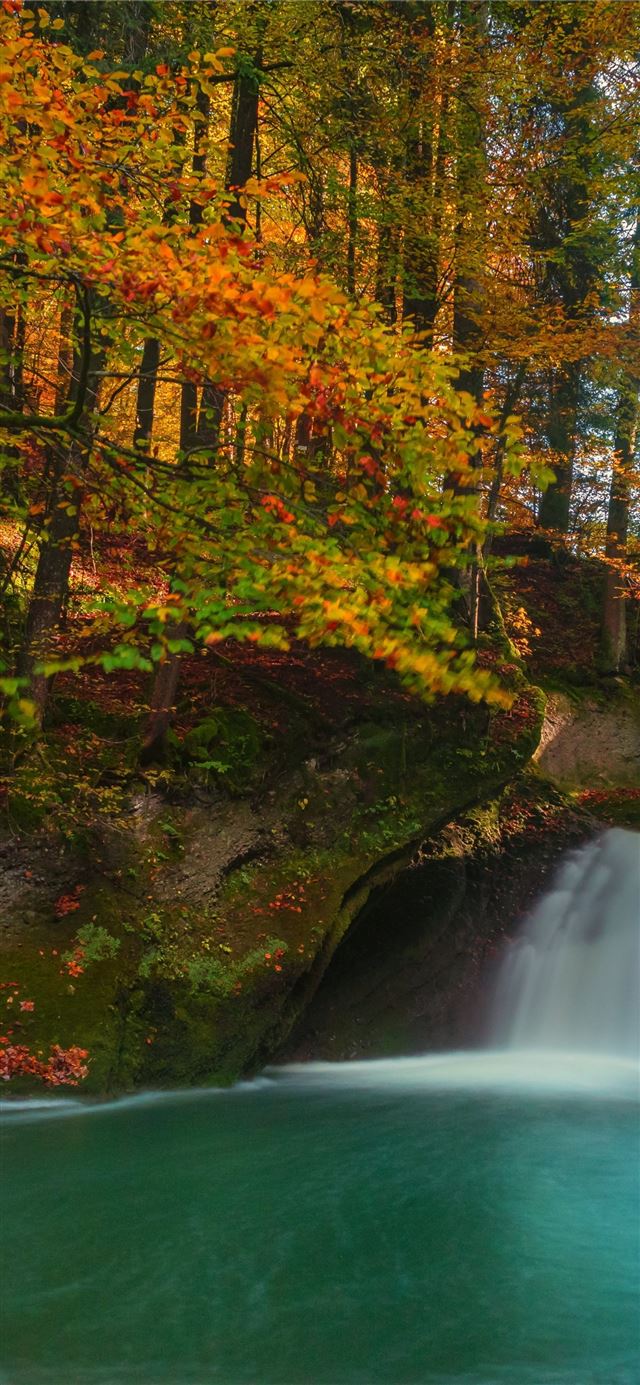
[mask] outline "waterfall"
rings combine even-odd
[[[528,1051],[585,1054],[606,1058],[637,1060],[640,1055],[640,834],[613,828],[572,855],[562,866],[550,890],[541,899],[508,951],[499,973],[492,1011],[489,1042],[491,1047],[521,1052]]]

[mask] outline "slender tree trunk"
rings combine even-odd
[[[379,224],[375,290],[374,290],[376,301],[382,306],[387,323],[392,326],[397,320],[396,290],[398,255],[398,229],[383,218]]]
[[[126,26],[124,35],[123,58],[126,67],[133,70],[137,69],[144,60],[149,46],[150,33],[153,16],[153,6],[149,4],[149,0],[129,0],[125,15]],[[133,83],[126,84],[131,87]]]
[[[92,448],[92,416],[97,405],[100,375],[105,359],[105,347],[93,348],[89,322],[78,322],[73,334],[76,342],[69,381],[68,402],[77,399],[80,387],[85,389],[83,408],[78,430],[84,436],[74,438],[66,447],[63,441],[49,446],[49,524],[41,535],[39,556],[27,613],[23,643],[18,660],[18,675],[28,681],[29,695],[35,705],[38,722],[42,722],[47,702],[49,679],[38,667],[51,654],[68,594],[71,565],[78,542],[86,472]],[[144,0],[134,0],[131,9],[132,24],[127,55],[133,66],[138,64],[146,50],[151,13]],[[91,46],[102,18],[102,4],[97,0],[94,5],[80,7],[83,12],[77,14],[77,28],[81,45]],[[66,338],[74,319],[73,308],[62,307],[56,403],[62,401],[68,354]],[[85,304],[85,313],[95,311],[95,302]]]
[[[409,90],[409,104],[412,112],[406,143],[405,165],[409,196],[404,231],[403,282],[403,318],[431,341],[437,308],[436,300],[438,248],[434,243],[432,222],[434,205],[433,158],[434,151],[433,88],[435,77],[433,59],[430,48],[435,32],[435,11],[433,5],[417,5],[413,3],[406,6],[406,17],[412,27],[412,46],[415,41],[413,34],[418,33],[420,45]],[[408,57],[414,63],[414,56],[411,50]]]
[[[70,397],[73,368],[73,340],[74,306],[71,299],[67,298],[63,303],[60,315],[55,402],[55,414],[61,414],[65,401]]]
[[[246,208],[242,199],[242,191],[251,176],[258,121],[259,95],[259,79],[258,74],[261,55],[259,49],[253,62],[253,72],[242,68],[238,73],[234,84],[229,143],[230,147],[226,181],[227,191],[233,195],[225,215],[225,220],[242,230],[246,222]],[[195,442],[198,447],[214,450],[219,446],[222,420],[227,392],[207,381],[203,388],[195,429]],[[194,401],[189,397],[186,407],[190,412]],[[189,421],[185,419],[185,428],[189,426]]]
[[[232,195],[226,214],[226,220],[241,230],[246,221],[246,209],[241,198],[242,190],[251,175],[254,145],[258,119],[260,51],[257,52],[252,71],[239,69],[234,86],[230,131],[230,150],[226,181],[227,189]],[[227,396],[225,391],[210,381],[203,386],[199,410],[196,385],[186,380],[181,390],[180,427],[180,448],[184,453],[195,447],[214,450],[219,446],[222,419]],[[150,711],[143,744],[142,757],[145,763],[162,756],[166,734],[170,725],[180,676],[181,654],[169,654],[161,663],[155,676],[150,699]],[[202,117],[193,160],[194,172],[203,174],[206,166],[206,149],[209,113],[209,102],[202,92],[198,95],[198,109]],[[202,223],[202,208],[195,200],[190,207],[190,224],[194,226]],[[174,638],[184,638],[188,632],[187,623],[181,623],[176,629]]]
[[[545,295],[549,301],[561,307],[569,328],[588,321],[593,311],[588,306],[589,295],[597,288],[599,275],[597,259],[588,243],[588,221],[593,209],[590,202],[591,183],[597,168],[597,145],[590,113],[591,106],[600,98],[590,74],[579,78],[576,72],[573,93],[568,103],[561,101],[551,106],[554,122],[561,123],[570,153],[560,177],[553,166],[549,186],[542,189],[543,195],[539,215],[541,233],[535,248],[546,254]],[[569,360],[552,373],[549,407],[548,443],[555,455],[553,466],[556,477],[542,496],[538,519],[540,526],[564,537],[569,531],[583,364],[578,360]],[[560,26],[570,33],[575,23],[575,11],[568,5],[566,18],[560,18]],[[584,59],[587,75],[590,67],[588,55]]]
[[[357,203],[358,165],[355,139],[352,139],[349,150],[348,219],[348,231],[346,265],[346,273],[347,291],[351,296],[355,296],[356,288],[356,247],[358,228]]]
[[[632,464],[638,425],[638,397],[633,398],[630,392],[621,398],[615,447],[615,455],[609,502],[605,553],[609,564],[606,572],[603,611],[603,635],[605,664],[610,671],[618,671],[627,663],[627,637],[625,577],[622,568],[626,559],[631,493],[629,470]]]
[[[553,467],[556,478],[543,493],[539,509],[538,522],[541,527],[566,536],[569,526],[576,444],[577,418],[581,372],[578,364],[573,363],[561,371],[554,371],[550,384],[547,433],[550,448],[554,454]]]
[[[196,384],[188,380],[183,382],[181,389],[179,446],[182,452],[188,452],[196,445],[198,428],[198,396]],[[206,168],[207,147],[210,110],[210,99],[199,87],[196,96],[196,110],[198,118],[195,127],[192,169],[195,176],[202,176]],[[197,198],[192,198],[189,208],[189,224],[193,229],[203,223],[203,209]]]
[[[486,221],[487,188],[486,123],[485,119],[486,83],[485,65],[488,36],[488,0],[466,0],[461,12],[462,34],[476,63],[459,94],[457,130],[458,150],[456,183],[457,215],[453,312],[453,347],[465,359],[458,378],[458,387],[470,395],[477,406],[483,402],[484,366],[481,356],[484,336],[483,321],[485,306],[484,263],[487,232]],[[469,570],[468,608],[471,633],[474,642],[478,637],[482,589],[482,555],[479,547]],[[446,484],[459,493],[469,488],[468,475],[447,478]],[[472,473],[478,468],[479,444],[472,448],[470,459]]]
[[[246,402],[241,402],[235,422],[235,437],[234,456],[236,468],[240,469],[244,463],[246,442],[247,420],[247,414],[248,412]]]
[[[173,716],[180,674],[182,655],[177,652],[168,654],[159,665],[153,681],[148,718],[141,750],[140,758],[142,765],[162,757],[167,732]],[[181,621],[175,627],[172,633],[173,639],[178,640],[188,638],[189,628],[187,621]]]
[[[192,450],[196,443],[198,412],[198,402],[197,389],[195,383],[191,381],[183,381],[181,388],[179,428],[179,445],[181,453],[186,453]]]
[[[76,36],[80,50],[90,51],[99,35],[103,18],[104,0],[93,0],[93,4],[82,4],[72,3],[67,6],[68,21],[75,21]]]
[[[226,181],[227,190],[232,194],[226,214],[230,221],[239,223],[242,228],[246,221],[246,208],[243,204],[242,192],[251,175],[254,155],[254,144],[258,123],[259,97],[259,72],[261,60],[261,51],[259,48],[253,60],[251,71],[245,67],[237,72],[233,95],[230,134],[230,150]]]
[[[89,371],[81,425],[87,435],[83,441],[73,440],[67,447],[62,440],[50,449],[48,527],[41,535],[39,556],[29,603],[22,646],[17,665],[18,676],[28,680],[28,694],[35,705],[37,720],[43,722],[50,679],[36,668],[52,653],[63,610],[68,596],[71,564],[78,540],[86,471],[91,451],[91,416],[96,407],[99,375],[104,363],[104,351],[100,348],[88,362],[79,347],[74,356],[69,402],[76,398],[84,369]]]
[[[23,379],[24,315],[22,306],[18,305],[15,313],[0,309],[0,405],[11,412],[22,409],[24,401]],[[2,467],[1,486],[4,493],[19,503],[21,494],[21,485],[19,468],[20,450],[10,443],[5,443],[2,448],[6,465]]]
[[[605,663],[611,671],[619,671],[628,660],[627,603],[623,566],[626,560],[631,500],[631,473],[634,466],[640,420],[640,400],[638,372],[627,371],[620,385],[614,444],[614,458],[609,501],[605,553],[609,564],[606,570],[602,625]],[[630,293],[629,323],[634,326],[640,322],[640,215],[636,215]]]
[[[159,341],[154,338],[147,338],[144,343],[138,383],[136,407],[136,421],[133,440],[133,445],[147,451],[150,442],[153,427],[157,377],[160,355]]]
[[[45,674],[36,672],[36,665],[51,654],[54,632],[58,628],[68,591],[70,571],[74,548],[78,535],[80,515],[80,489],[67,492],[62,483],[64,474],[80,479],[84,459],[81,451],[75,447],[67,454],[58,454],[56,470],[53,480],[54,496],[51,518],[46,540],[41,543],[40,554],[29,604],[22,649],[18,662],[18,675],[29,682],[28,694],[35,705],[38,722],[42,722],[46,704],[49,681]]]
[[[454,293],[453,332],[453,349],[469,358],[459,375],[459,388],[471,394],[476,403],[481,404],[485,368],[479,358],[483,343],[483,315],[485,306],[484,269],[486,238],[487,166],[484,106],[486,98],[483,56],[486,50],[488,23],[487,0],[465,0],[462,10],[463,35],[478,65],[465,82],[458,101],[457,216]]]
[[[491,524],[497,517],[504,477],[504,464],[506,449],[504,430],[509,417],[517,407],[527,370],[526,362],[521,362],[516,369],[512,379],[507,385],[500,415],[495,451],[493,461],[493,474],[487,502],[487,519]],[[489,529],[483,544],[483,557],[486,561],[491,553],[493,534]]]
[[[320,433],[315,430],[313,420],[303,412],[296,421],[295,436],[295,452],[301,454],[312,462],[317,461],[319,457],[327,452],[329,444],[329,439],[327,433]]]
[[[15,347],[15,316],[6,310],[0,310],[0,367],[1,371],[0,400],[2,407],[8,410],[15,410],[15,387],[14,383],[15,375],[14,355]]]

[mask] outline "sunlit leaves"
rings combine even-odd
[[[144,338],[155,337],[167,372],[200,387],[207,381],[245,413],[243,458],[237,462],[234,442],[180,456],[175,421],[161,456],[133,450],[117,409],[103,401],[99,416],[75,420],[67,441],[89,448],[90,464],[59,505],[97,515],[109,504],[126,508],[130,525],[147,536],[172,595],[150,600],[144,589],[98,595],[94,632],[110,646],[87,656],[107,669],[145,670],[199,641],[209,645],[227,636],[285,647],[293,632],[311,644],[343,644],[384,662],[423,695],[454,690],[499,698],[488,675],[474,671],[449,616],[452,571],[466,564],[482,530],[475,489],[442,490],[446,476],[462,472],[497,427],[489,407],[479,411],[470,394],[456,395],[454,369],[418,346],[409,333],[390,333],[373,305],[352,302],[327,275],[296,276],[277,269],[264,248],[227,226],[224,190],[184,159],[184,141],[194,134],[193,83],[223,68],[231,53],[206,54],[177,74],[162,62],[131,93],[121,74],[94,68],[98,53],[81,60],[66,47],[8,21],[0,67],[11,71],[11,81],[0,84],[0,121],[5,138],[4,177],[10,194],[0,213],[6,255],[0,275],[0,303],[11,309],[16,293],[47,292],[64,303],[90,293],[92,342],[117,376],[135,370]],[[289,176],[247,184],[248,197],[276,199]],[[269,445],[268,434],[277,419],[289,430],[288,451]],[[65,428],[48,410],[45,388],[37,428]],[[32,522],[50,523],[37,494],[29,507]],[[194,197],[204,213],[196,226],[186,214]],[[167,216],[167,187],[177,215]]]

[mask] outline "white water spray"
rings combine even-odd
[[[492,1046],[520,1052],[575,1053],[610,1059],[637,1060],[640,1056],[640,835],[613,828],[574,854],[563,865],[549,892],[544,895],[509,950],[500,972],[493,1009],[491,1032]]]
[[[640,1088],[640,835],[614,828],[569,856],[508,950],[499,973],[486,1048],[466,1053],[427,1055],[423,1057],[337,1064],[318,1063],[278,1070],[279,1075],[301,1083],[331,1086],[344,1082],[351,1088],[388,1087],[396,1091],[426,1088],[512,1091],[637,1098]]]

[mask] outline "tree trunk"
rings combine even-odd
[[[240,200],[241,191],[251,175],[254,144],[258,118],[260,51],[257,52],[253,72],[242,68],[237,74],[234,85],[230,131],[230,151],[227,174],[227,190],[233,194],[224,218],[241,229],[246,221],[246,208]],[[184,453],[196,447],[214,450],[219,444],[226,392],[211,382],[204,383],[199,410],[196,385],[185,380],[181,390],[180,425],[180,448]],[[165,737],[170,725],[180,675],[181,655],[177,653],[168,656],[160,665],[154,679],[150,702],[150,711],[142,748],[142,759],[145,763],[162,756]],[[203,174],[206,166],[206,148],[210,107],[209,99],[199,91],[197,105],[202,118],[194,150],[193,167],[195,173]],[[190,224],[194,226],[202,223],[202,207],[194,200],[190,207]],[[176,629],[175,638],[184,638],[187,632],[187,624],[181,623]]]
[[[49,525],[41,535],[39,556],[28,608],[22,647],[17,663],[18,676],[28,681],[28,696],[34,701],[37,720],[41,724],[45,711],[50,679],[36,668],[52,653],[56,633],[68,594],[71,564],[79,533],[85,474],[91,452],[91,417],[96,407],[100,373],[106,356],[102,347],[94,354],[89,344],[75,350],[69,394],[69,403],[77,398],[81,380],[86,372],[86,391],[80,427],[86,433],[83,441],[72,440],[66,449],[63,439],[50,447],[51,469],[49,475],[50,486],[48,503]],[[80,326],[76,330],[76,341],[80,339]]]
[[[230,150],[226,181],[227,189],[232,195],[226,214],[230,221],[239,223],[242,228],[246,221],[246,209],[241,200],[243,189],[251,176],[254,150],[254,143],[258,122],[259,96],[259,72],[261,60],[260,48],[255,55],[251,68],[243,66],[238,72],[235,80],[232,107],[230,134]]]
[[[227,191],[234,194],[225,214],[225,220],[241,229],[246,223],[246,209],[241,200],[242,190],[251,176],[258,119],[259,89],[258,71],[261,55],[259,50],[254,59],[253,70],[242,69],[238,73],[234,84],[229,141],[230,148],[226,182]],[[199,410],[195,386],[185,385],[184,420],[181,412],[181,431],[183,425],[185,440],[191,436],[193,441],[185,444],[215,450],[219,445],[221,426],[227,392],[208,381],[203,387]],[[207,104],[206,114],[203,108],[203,117],[208,118],[209,108]]]
[[[397,319],[396,290],[398,243],[398,229],[385,220],[381,220],[378,231],[378,246],[375,288],[374,292],[376,300],[383,308],[385,319],[389,325],[394,325]]]
[[[408,188],[408,202],[404,228],[403,284],[403,318],[431,342],[437,307],[436,300],[438,253],[433,236],[434,187],[433,176],[434,130],[433,116],[434,108],[433,90],[434,66],[429,47],[435,32],[435,15],[434,6],[409,4],[404,12],[412,28],[412,47],[418,32],[420,42],[419,52],[408,95],[412,113],[406,143],[405,165]]]
[[[71,298],[65,300],[61,309],[59,330],[57,364],[56,388],[54,409],[56,414],[62,414],[64,403],[70,397],[73,368],[73,339],[74,307],[73,302]]]
[[[617,672],[626,664],[628,657],[627,618],[627,603],[623,566],[626,560],[631,498],[630,474],[633,470],[640,422],[640,400],[638,374],[628,371],[622,381],[619,394],[614,445],[614,457],[609,502],[605,552],[609,565],[606,572],[602,622],[603,630],[604,659],[608,670]],[[632,251],[629,320],[631,326],[640,322],[640,215],[637,215]]]
[[[198,425],[198,397],[196,383],[186,379],[181,386],[179,444],[181,452],[186,453],[196,445]],[[198,118],[194,128],[194,150],[192,162],[192,170],[195,175],[202,176],[206,168],[207,147],[210,109],[210,99],[199,87],[196,94],[196,110]],[[192,198],[189,208],[189,225],[194,228],[202,224],[203,218],[203,209],[197,198]]]
[[[486,98],[486,53],[488,37],[488,0],[466,0],[461,12],[462,35],[473,61],[458,96],[457,137],[455,267],[453,294],[453,349],[464,358],[458,379],[459,390],[469,393],[477,406],[482,405],[485,368],[481,356],[484,338],[483,319],[485,307],[484,263],[487,232],[487,171],[485,106]],[[467,600],[471,635],[475,642],[479,632],[483,566],[480,546],[469,569]],[[447,477],[446,486],[461,494],[469,488],[469,473]],[[477,470],[479,459],[479,442],[471,446],[470,463],[472,471]]]
[[[126,67],[135,71],[143,61],[147,52],[153,15],[153,6],[149,4],[149,0],[129,0],[129,4],[123,8],[123,16],[125,25],[123,37],[123,60]],[[126,84],[130,87],[134,84],[130,82]]]
[[[77,399],[81,381],[86,372],[86,390],[79,430],[85,434],[83,440],[73,439],[65,452],[63,441],[50,446],[49,455],[51,459],[49,505],[50,522],[40,539],[40,550],[27,614],[23,643],[18,660],[18,675],[28,681],[29,695],[35,705],[37,719],[41,723],[45,713],[49,684],[46,674],[38,669],[51,653],[69,590],[69,579],[73,555],[78,539],[86,469],[91,455],[92,416],[97,404],[100,373],[104,365],[106,351],[101,345],[96,352],[91,342],[89,323],[77,324],[74,333],[76,343],[68,391],[69,403]],[[151,14],[143,0],[135,0],[128,15],[133,20],[126,56],[136,66],[146,51]],[[102,4],[81,7],[88,12],[77,15],[78,33],[81,43],[91,44],[102,17]],[[64,377],[67,352],[65,342],[70,311],[63,307],[60,325],[60,342],[56,396],[57,404],[64,392]],[[91,303],[84,305],[87,313],[91,311]]]
[[[149,337],[144,343],[138,383],[136,407],[136,421],[133,440],[133,445],[147,451],[152,436],[157,378],[160,354],[159,340]]]
[[[84,469],[84,456],[78,448],[73,447],[69,453],[60,455],[54,478],[54,495],[51,520],[46,539],[41,542],[40,553],[29,604],[22,648],[17,667],[18,676],[28,680],[28,695],[35,704],[37,720],[41,724],[46,706],[49,679],[43,672],[36,672],[36,666],[51,654],[54,634],[59,625],[69,586],[69,577],[74,547],[77,540],[80,516],[81,492],[79,487],[68,494],[62,483],[63,475],[69,475],[78,479]]]
[[[630,487],[626,468],[631,464],[637,426],[638,405],[636,396],[633,423],[628,431],[616,437],[614,466],[609,500],[606,545],[605,551],[609,564],[606,571],[603,610],[603,629],[604,661],[607,671],[618,672],[627,663],[627,637],[625,577],[622,568],[626,558],[630,500]]]
[[[485,306],[484,265],[486,238],[487,165],[484,108],[486,97],[483,57],[486,53],[488,16],[486,0],[467,0],[462,9],[462,32],[476,65],[464,81],[458,100],[457,138],[458,142],[456,192],[457,201],[453,325],[453,350],[469,358],[459,374],[459,388],[470,393],[476,403],[481,404],[485,368],[479,358],[483,342],[483,315]]]
[[[355,296],[356,288],[356,245],[358,228],[357,207],[357,192],[358,170],[357,154],[355,140],[352,139],[349,151],[348,219],[348,229],[346,267],[346,275],[347,291],[351,296]]]
[[[140,756],[141,764],[147,764],[162,757],[166,736],[170,726],[174,710],[181,665],[181,654],[176,652],[168,654],[165,660],[160,663],[154,677],[148,718]],[[188,623],[183,621],[178,623],[173,632],[173,638],[177,640],[188,638],[189,630]]]
[[[563,535],[568,534],[576,444],[577,417],[580,381],[580,366],[573,364],[561,372],[554,372],[550,387],[547,434],[549,445],[554,454],[553,467],[556,478],[543,493],[539,509],[538,522],[541,527]]]
[[[588,227],[593,208],[590,201],[591,181],[597,174],[598,154],[590,112],[591,106],[599,99],[596,87],[589,73],[589,56],[584,57],[585,77],[576,72],[574,91],[569,101],[551,102],[549,110],[553,124],[561,126],[566,149],[559,176],[556,159],[552,164],[549,179],[542,187],[537,231],[533,238],[533,248],[545,256],[545,282],[543,294],[547,301],[561,308],[568,328],[588,322],[594,311],[588,306],[590,296],[598,286],[599,272],[597,258],[588,242]],[[569,531],[575,457],[577,451],[578,419],[583,366],[581,360],[569,359],[552,376],[547,437],[550,448],[556,454],[553,466],[556,476],[542,497],[538,519],[540,526],[564,537]],[[575,13],[569,5],[565,18],[559,6],[559,30],[570,34],[576,22]]]
[[[24,400],[23,377],[23,362],[25,319],[22,305],[18,304],[15,313],[0,309],[0,405],[9,412],[23,409]],[[19,466],[21,454],[19,448],[5,441],[2,448],[5,464],[2,468],[1,481],[2,491],[19,504],[22,492]]]

